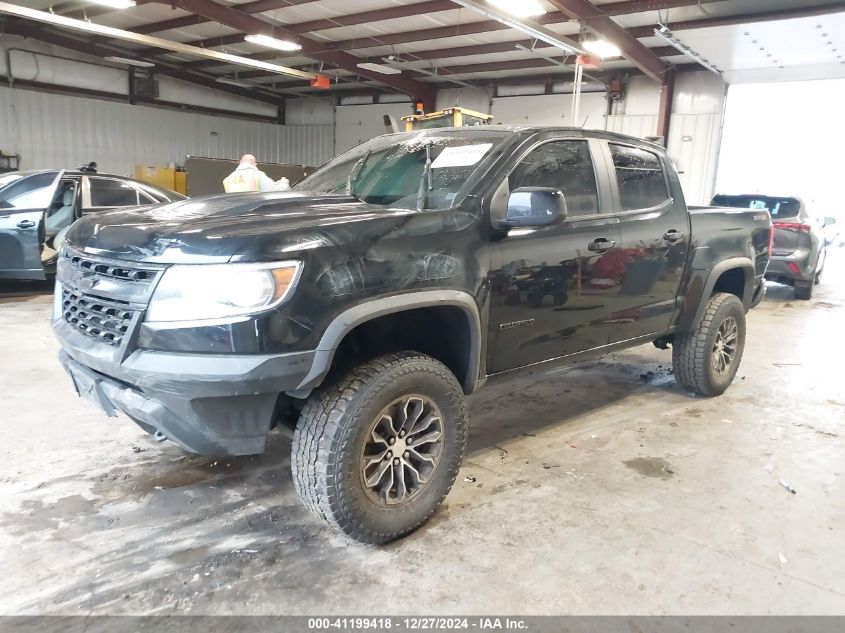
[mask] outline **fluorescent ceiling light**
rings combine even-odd
[[[294,42],[286,40],[282,40],[262,34],[248,34],[244,39],[248,42],[259,45],[284,51],[294,51],[301,50],[302,46]]]
[[[358,63],[356,67],[376,72],[381,74],[390,75],[401,74],[402,71],[399,69],[375,63],[365,62],[367,63]]]
[[[590,40],[582,42],[583,47],[589,52],[594,54],[603,59],[621,56],[621,51],[615,44],[603,39],[598,40]]]
[[[521,18],[538,16],[546,13],[545,7],[537,0],[487,0],[489,4],[506,12],[513,16]]]
[[[156,65],[154,63],[138,60],[116,56],[107,56],[102,59],[107,61],[129,65],[133,66],[144,67],[153,67]]]
[[[108,7],[118,9],[123,9],[130,8],[136,6],[136,0],[86,0],[92,3]]]
[[[474,0],[452,0],[453,3],[463,6],[521,32],[550,45],[571,53],[580,54],[584,52],[579,43],[566,36],[555,33],[537,22],[524,18],[518,18],[514,15],[494,7],[490,4]]]
[[[125,40],[135,43],[222,62],[310,80],[316,77],[316,73],[301,70],[280,65],[221,52],[211,49],[198,47],[138,33],[54,14],[0,1],[0,13],[13,15],[40,22],[103,36],[113,39]]]

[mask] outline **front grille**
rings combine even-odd
[[[100,262],[80,255],[72,254],[67,259],[70,264],[77,268],[87,272],[94,272],[100,277],[129,281],[142,282],[148,282],[155,278],[156,270],[135,267],[122,264],[116,264]]]
[[[62,302],[63,316],[65,320],[86,335],[97,338],[113,346],[119,346],[128,330],[135,312],[125,303],[77,293],[63,288],[62,295]]]
[[[57,278],[62,289],[61,298],[62,319],[85,335],[109,345],[119,347],[130,332],[135,315],[145,309],[156,281],[165,266],[91,257],[67,247],[58,261]]]

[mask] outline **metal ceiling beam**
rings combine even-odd
[[[372,58],[370,62],[401,67],[409,77],[436,77],[446,82],[453,81],[450,76],[514,70],[561,67],[564,71],[572,72],[572,68],[560,61],[547,57],[535,57],[527,59],[510,60],[453,65],[451,66],[415,68],[404,55],[400,58],[391,64],[382,57]],[[676,49],[670,46],[649,49],[655,54],[661,56],[678,56],[682,55]],[[259,71],[253,72],[247,71],[239,76],[245,79],[259,79],[267,76]],[[595,70],[590,72],[595,75]],[[700,71],[701,67],[696,66]]]
[[[506,85],[549,84],[564,81],[571,81],[575,74],[564,72],[557,74],[542,74],[526,76],[522,75],[503,78],[473,79],[473,84],[479,87],[496,87]],[[639,76],[644,73],[635,68],[627,68],[625,69],[617,69],[597,73],[597,80],[606,83],[612,78],[622,76],[626,77]],[[696,64],[682,64],[674,67],[676,73],[701,71],[701,67]],[[375,94],[375,90],[370,90],[366,94]],[[436,84],[442,88],[442,83]],[[352,93],[343,92],[344,95]],[[374,88],[373,84],[367,84]]]
[[[332,48],[348,50],[371,48],[454,37],[511,29],[510,27],[495,20],[482,21],[457,24],[443,27],[439,27],[349,39],[334,42],[328,45]],[[536,17],[534,21],[542,25],[556,24],[569,21],[568,17],[560,12],[552,12]]]
[[[287,25],[286,28],[296,33],[306,33],[346,26],[351,26],[387,20],[405,18],[461,8],[450,0],[428,0],[413,4],[396,6],[327,18]]]
[[[339,49],[344,50],[389,45],[501,30],[511,28],[495,20],[487,20],[461,24],[456,26],[440,27],[380,36],[355,39],[326,44],[326,49]],[[347,26],[400,17],[408,17],[419,14],[420,9],[428,7],[426,13],[433,12],[434,3],[423,2],[410,5],[364,12],[330,19],[296,24],[286,25],[286,29],[299,33],[306,32],[306,28],[313,30],[336,27],[341,24]],[[689,0],[626,0],[601,6],[608,15],[621,15],[649,10],[666,9],[720,1],[721,0]],[[235,44],[241,41],[239,33],[192,41],[187,43],[196,46],[211,47]],[[560,23],[569,21],[569,17],[561,12],[555,11],[537,17],[535,21],[544,25]],[[264,52],[254,56],[259,59],[271,59],[274,57],[264,57]],[[451,9],[462,8],[453,2],[448,2]],[[154,55],[156,51],[144,51],[145,54]]]
[[[463,23],[453,26],[441,27],[344,40],[333,43],[334,47],[346,50],[401,44],[418,41],[422,41],[503,30],[509,27],[495,20],[486,20],[482,21]],[[660,10],[718,2],[723,0],[623,0],[601,5],[601,10],[607,15],[612,16]],[[545,25],[568,22],[571,17],[560,11],[553,11],[534,18],[535,22]]]
[[[146,24],[129,30],[137,33],[148,34],[179,28],[184,28],[200,24],[208,23],[212,21],[203,16],[192,14],[163,21]],[[255,1],[237,5],[239,11],[249,14],[255,14],[313,2],[317,0],[253,0]]]
[[[731,16],[704,18],[670,23],[670,27],[674,30],[696,29],[774,21],[833,14],[845,10],[845,1],[792,9],[761,12]],[[479,54],[487,54],[510,51],[516,43],[530,43],[529,39],[520,41],[447,48],[404,53],[402,57],[426,60]],[[454,36],[456,27],[442,27],[442,28],[414,31],[391,35],[390,38],[398,38],[407,42]],[[654,33],[654,25],[626,29],[634,37],[641,38],[652,37]],[[247,57],[256,57],[262,59],[274,59],[280,57],[279,53],[263,52]],[[461,29],[475,25],[489,25],[489,21],[462,25]],[[188,67],[200,64],[206,65],[206,62],[188,62]],[[496,22],[492,22],[495,29],[507,28]],[[365,61],[377,61],[383,56],[379,55]],[[376,46],[381,44],[371,42],[368,37],[368,46]],[[541,19],[547,19],[557,14],[549,13]],[[615,5],[602,5],[602,10]]]
[[[9,77],[0,75],[0,85],[14,86],[15,89],[27,89],[44,93],[74,96],[123,103],[127,102],[128,94],[115,93],[72,86],[67,86],[29,80],[14,79],[10,82]],[[217,116],[269,123],[278,123],[278,117],[273,117],[195,105],[189,105],[158,99],[143,99],[138,102],[149,107],[154,107],[185,112]]]
[[[451,0],[430,0],[409,5],[403,5],[328,18],[299,23],[285,25],[283,28],[290,32],[299,34],[334,28],[341,26],[350,26],[375,22],[385,20],[423,15],[458,8]],[[243,34],[235,34],[197,40],[188,43],[195,46],[207,47],[231,45],[242,42]],[[273,59],[279,56],[278,52],[274,53],[268,52],[250,56],[259,59]],[[205,22],[209,21],[201,16],[194,15],[177,19],[173,21],[190,19]],[[254,2],[235,7],[239,10],[258,3]],[[148,50],[144,53],[152,55],[159,55],[160,51]],[[205,62],[197,62],[194,66],[210,65]],[[259,0],[259,2],[276,1],[280,0]],[[177,28],[172,25],[168,28]],[[139,28],[133,31],[140,32]]]
[[[553,47],[546,43],[533,40],[516,40],[512,41],[472,45],[399,54],[406,61],[424,61],[463,57],[467,57],[514,52],[522,47],[536,50],[548,55]],[[651,47],[650,50],[656,55],[663,57],[683,54],[670,46]],[[367,62],[379,63],[385,55],[379,55],[366,58]]]
[[[649,49],[598,8],[586,0],[548,0],[551,4],[574,19],[578,20],[581,24],[597,36],[607,40],[617,46],[625,57],[652,79],[662,84],[670,67],[657,56],[651,53]]]
[[[32,23],[14,22],[6,22],[3,28],[4,33],[33,39],[80,53],[97,57],[118,56],[138,59],[133,52],[118,47],[94,45],[87,41],[77,40],[60,33],[35,27]],[[206,75],[189,72],[155,60],[143,60],[156,64],[152,69],[157,73],[233,95],[271,104],[278,105],[283,102],[283,97],[265,92],[253,91],[217,83],[214,77]]]
[[[137,34],[87,21],[74,19],[3,2],[0,2],[0,13],[3,13],[72,30],[124,40],[139,44],[143,44],[199,57],[211,58],[221,62],[250,67],[266,71],[309,79],[314,79],[316,74],[257,60],[251,60],[226,53],[203,49],[146,35]]]
[[[494,21],[483,21],[454,26],[418,30],[379,36],[378,40],[371,37],[346,40],[336,42],[331,45],[348,50],[431,40],[506,29],[504,25]],[[704,18],[679,22],[669,22],[668,26],[674,30],[704,28],[826,15],[845,11],[845,1],[792,9],[760,12],[734,16]],[[654,24],[626,29],[629,34],[637,38],[653,37]],[[538,23],[548,24],[568,21],[568,17],[559,12],[551,12],[537,18]],[[429,51],[403,53],[409,56],[416,56],[420,59],[430,59]],[[601,5],[602,11],[615,5]],[[617,15],[612,11],[607,11],[607,15]],[[686,5],[697,4],[685,0]]]
[[[263,34],[275,37],[281,37],[296,43],[301,46],[302,55],[321,61],[379,82],[425,102],[427,107],[433,107],[435,94],[432,87],[403,77],[385,75],[357,67],[361,59],[343,51],[324,51],[324,46],[320,43],[292,32],[282,27],[276,27],[253,16],[241,12],[228,6],[221,5],[211,0],[170,0],[173,5],[203,16],[214,21],[247,34]]]
[[[186,42],[187,45],[203,48],[211,48],[224,47],[235,44],[242,44],[244,41],[244,32],[238,32],[232,34],[190,41]],[[163,50],[155,48],[145,48],[139,50],[138,53],[147,57],[164,55],[168,53]],[[267,59],[281,58],[293,56],[293,54],[275,51],[275,56]],[[261,59],[264,57],[246,56],[255,59]]]

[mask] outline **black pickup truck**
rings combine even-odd
[[[59,261],[52,328],[61,342],[60,358],[79,394],[95,401],[109,416],[121,411],[144,429],[202,455],[236,455],[262,452],[268,432],[277,424],[294,427],[292,467],[296,489],[312,512],[357,540],[379,544],[398,537],[421,525],[449,493],[463,457],[468,418],[464,398],[494,379],[646,343],[672,349],[676,380],[686,389],[711,397],[722,393],[734,379],[744,348],[746,312],[761,295],[771,246],[771,219],[765,210],[687,208],[676,171],[662,146],[596,130],[496,126],[438,130],[382,136],[342,154],[284,193],[220,195],[80,219],[70,230]]]

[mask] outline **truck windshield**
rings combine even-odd
[[[504,141],[513,135],[507,132],[468,133],[464,131],[430,131],[399,136],[393,135],[376,138],[337,157],[295,185],[293,190],[324,193],[350,194],[364,202],[396,208],[421,208],[436,209],[449,208],[475,172],[488,165]]]
[[[771,215],[774,220],[798,217],[800,210],[800,200],[793,198],[782,198],[767,196],[735,195],[718,195],[714,197],[712,204],[715,206],[767,210]]]

